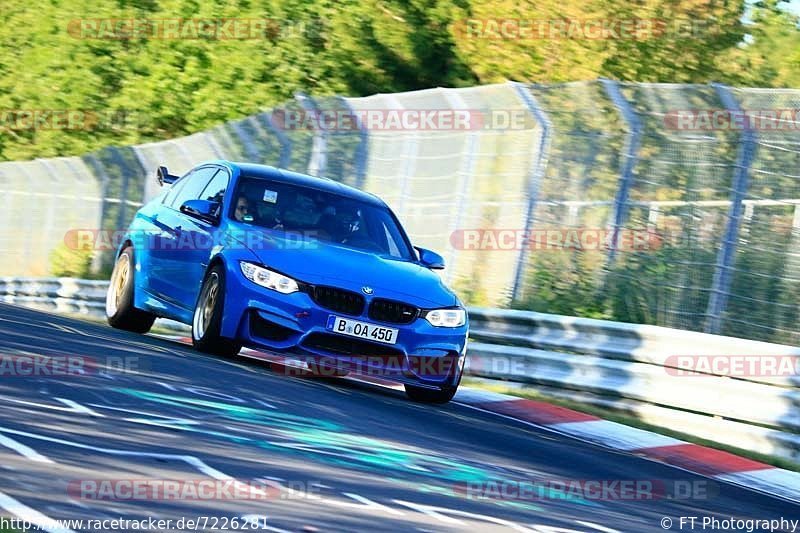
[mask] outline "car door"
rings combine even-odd
[[[193,310],[213,248],[220,241],[217,224],[180,212],[180,205],[177,205],[177,216],[180,220],[178,236],[180,252],[176,255],[173,264],[173,273],[181,282],[174,285],[170,297],[179,302],[188,310]],[[220,203],[218,214],[221,214],[223,198],[228,186],[230,176],[226,169],[217,167],[217,171],[196,198],[186,198],[182,200],[199,199]]]
[[[149,286],[152,293],[166,304],[185,310],[195,303],[188,304],[179,296],[186,291],[180,287],[186,282],[181,272],[186,267],[186,260],[181,256],[191,252],[182,231],[186,225],[186,217],[179,212],[180,207],[186,200],[199,198],[203,191],[219,169],[215,166],[205,166],[193,170],[177,183],[174,190],[167,195],[154,223],[158,231],[150,240],[150,265]],[[167,315],[175,309],[165,309]]]

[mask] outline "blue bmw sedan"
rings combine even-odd
[[[445,403],[455,395],[463,371],[468,331],[467,313],[456,296],[434,271],[445,267],[442,257],[429,250],[413,246],[394,213],[378,197],[328,179],[317,178],[267,166],[216,161],[198,166],[179,179],[160,166],[156,177],[164,187],[162,193],[138,211],[118,250],[106,301],[106,317],[112,327],[143,333],[148,331],[158,316],[191,325],[193,345],[203,352],[233,356],[244,346],[276,353],[289,353],[306,361],[309,373],[317,375],[345,375],[351,371],[372,373],[404,385],[407,395],[416,402]]]

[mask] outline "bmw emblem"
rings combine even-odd
[[[372,288],[368,286],[363,286],[361,289],[364,294],[369,295],[373,294],[373,292],[374,292]]]

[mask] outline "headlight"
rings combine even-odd
[[[252,263],[241,261],[240,264],[241,270],[245,277],[255,283],[266,288],[285,294],[293,293],[299,290],[297,282],[293,279],[284,275]]]
[[[427,312],[423,317],[432,325],[438,327],[448,327],[453,328],[461,326],[466,323],[466,311],[463,309],[435,309]]]

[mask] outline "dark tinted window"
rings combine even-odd
[[[243,177],[239,182],[229,216],[240,222],[259,226],[274,230],[290,232],[302,232],[309,238],[407,260],[413,259],[414,255],[403,236],[398,224],[387,208],[325,191],[257,178]]]
[[[184,182],[169,203],[165,199],[165,204],[177,209],[186,201],[192,199],[199,199],[202,192],[206,187],[211,179],[219,170],[215,167],[205,167],[192,172],[180,181]]]

